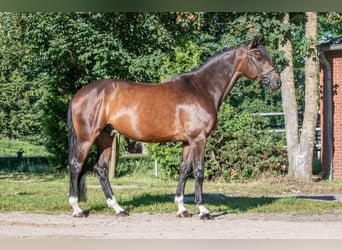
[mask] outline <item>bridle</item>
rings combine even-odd
[[[266,86],[269,87],[271,82],[273,79],[275,75],[275,68],[273,67],[270,69],[265,71],[259,70],[261,69],[257,67],[256,63],[252,59],[253,65],[258,73],[259,74],[257,78],[258,80],[259,81]],[[247,53],[247,58],[254,57],[254,56],[250,54],[251,52],[256,51],[260,51],[260,49],[254,48],[255,49],[247,50],[245,48],[246,55]],[[248,64],[248,61],[247,62]]]

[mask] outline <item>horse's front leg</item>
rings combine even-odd
[[[192,153],[193,161],[193,171],[195,182],[195,203],[199,209],[199,215],[200,219],[213,219],[214,217],[210,215],[210,213],[208,209],[204,206],[203,195],[203,191],[204,169],[204,161],[205,145],[206,141],[207,140],[203,139],[202,140],[198,140],[193,146],[192,150],[193,154]]]
[[[204,173],[203,164],[202,164],[194,167],[195,188],[195,203],[198,207],[199,209],[199,213],[200,219],[213,219],[213,218],[210,214],[209,210],[204,206],[203,195],[203,185]]]
[[[184,144],[183,147],[183,153],[181,166],[180,171],[180,175],[178,185],[176,192],[175,198],[174,200],[178,207],[177,216],[180,217],[190,217],[193,215],[192,214],[188,212],[184,205],[184,191],[187,178],[189,176],[191,169],[190,148],[188,144]]]

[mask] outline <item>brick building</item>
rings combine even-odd
[[[342,179],[342,36],[328,40],[322,43],[318,46],[319,56],[321,65],[320,76],[321,103],[320,107],[321,137],[322,165],[323,170],[326,174],[328,179]]]

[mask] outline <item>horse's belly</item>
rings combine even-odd
[[[117,118],[111,122],[113,127],[121,134],[130,138],[137,141],[150,142],[160,142],[180,140],[179,132],[175,126],[174,120],[169,117],[165,116],[164,117],[145,114],[145,115],[135,113],[127,112],[127,113]]]
[[[185,103],[176,105],[172,103],[169,99],[163,100],[155,98],[154,103],[151,97],[128,102],[127,99],[125,105],[121,105],[121,109],[112,110],[111,123],[115,129],[124,135],[136,141],[153,142],[182,141],[188,141],[192,138],[196,138],[201,133],[206,133],[211,130],[213,118],[206,110],[196,103],[186,104]],[[112,107],[118,107],[118,105],[112,105]]]

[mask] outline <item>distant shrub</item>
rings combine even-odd
[[[253,115],[246,111],[239,113],[234,112],[233,108],[228,104],[223,104],[218,115],[218,126],[209,139],[207,145],[205,160],[206,170],[205,174],[206,178],[211,179],[238,180],[247,180],[257,176],[265,172],[269,172],[273,174],[285,173],[287,164],[287,156],[283,146],[286,145],[284,135],[268,131],[262,128],[266,126],[265,121],[258,116]]]

